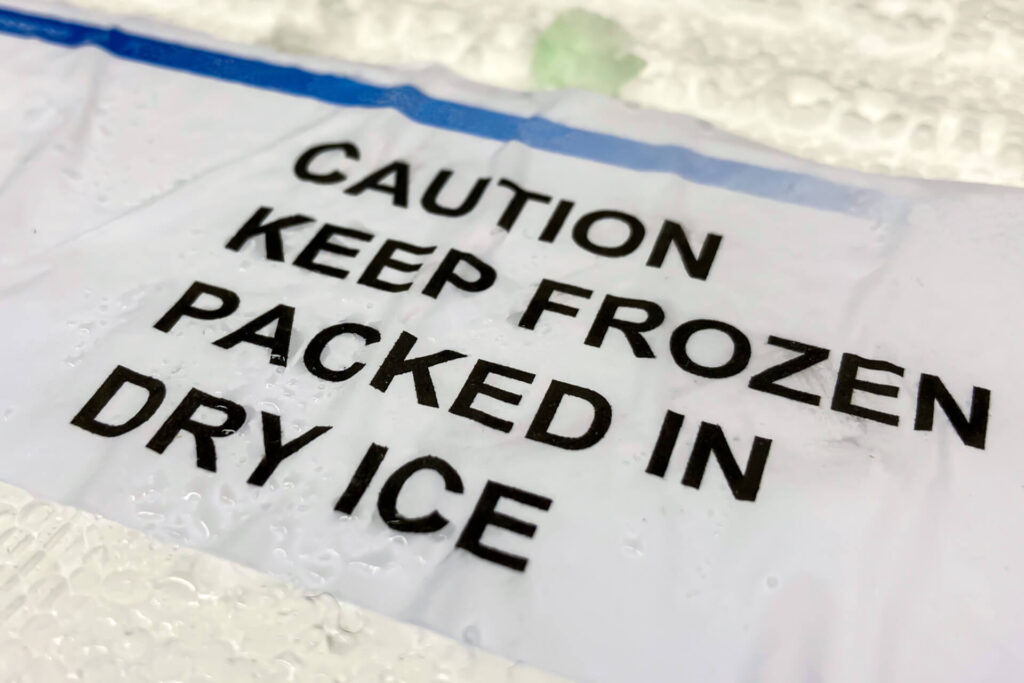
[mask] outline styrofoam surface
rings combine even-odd
[[[636,52],[649,62],[640,78],[628,86],[623,96],[641,104],[691,113],[744,136],[819,160],[868,170],[1024,185],[1024,94],[1016,85],[1024,68],[1024,3],[993,0],[735,0],[711,4],[694,0],[599,0],[586,5],[618,20],[640,40]],[[0,681],[99,681],[541,681],[549,677],[422,630],[324,597],[306,597],[301,591],[228,562],[149,540],[139,533],[62,506],[42,502],[13,487],[0,484]],[[514,88],[528,87],[529,57],[536,34],[570,1],[532,0],[420,2],[385,0],[75,0],[75,4],[108,10],[140,13],[235,40],[372,62],[438,62],[476,80]]]

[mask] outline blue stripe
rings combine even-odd
[[[667,172],[698,184],[720,187],[737,192],[820,209],[876,219],[891,200],[878,191],[839,184],[817,177],[707,156],[681,146],[652,144],[574,128],[539,117],[521,117],[431,97],[412,86],[382,87],[331,74],[317,73],[160,40],[119,30],[74,23],[0,8],[0,32],[72,47],[92,45],[126,59],[346,106],[391,108],[422,124],[504,142],[516,141],[533,148],[641,171]]]

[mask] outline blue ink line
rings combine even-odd
[[[421,124],[503,142],[517,141],[532,148],[640,171],[667,172],[701,185],[720,187],[740,193],[845,214],[878,219],[881,207],[892,201],[879,191],[840,184],[810,175],[779,170],[704,155],[681,146],[652,144],[571,127],[539,117],[522,117],[434,98],[411,86],[383,87],[332,74],[316,73],[300,69],[178,44],[120,30],[81,24],[0,8],[0,32],[71,47],[94,46],[126,59],[345,106],[390,108]]]

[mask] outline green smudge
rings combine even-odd
[[[615,96],[624,84],[636,76],[645,65],[644,60],[628,52],[634,43],[628,33],[616,22],[583,9],[571,9],[559,15],[555,20],[539,37],[535,48],[531,70],[534,83],[540,88],[580,88]]]

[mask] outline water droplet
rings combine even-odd
[[[462,636],[465,643],[475,646],[479,646],[481,641],[481,634],[479,628],[475,625],[468,625],[463,631]]]

